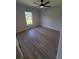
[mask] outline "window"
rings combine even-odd
[[[29,26],[33,24],[32,17],[32,12],[25,12],[26,23],[28,27]]]

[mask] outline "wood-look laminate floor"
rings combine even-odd
[[[59,38],[60,32],[58,31],[53,30],[41,27],[36,27],[38,28],[34,28],[25,32],[19,33],[17,36],[18,42],[19,40],[20,47],[24,56],[24,59],[56,59],[57,50]]]

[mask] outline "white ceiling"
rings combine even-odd
[[[22,4],[28,6],[35,7],[39,6],[37,5],[32,2],[36,2],[40,3],[40,0],[16,0],[17,3]],[[50,4],[48,5],[54,6],[54,5],[58,6],[62,5],[62,0],[44,0],[44,3],[46,1],[50,1]]]

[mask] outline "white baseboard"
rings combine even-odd
[[[59,31],[62,31],[62,29],[60,29],[49,26],[45,25],[47,26],[43,25],[41,26],[48,28]]]
[[[23,31],[27,29],[21,29],[15,32],[18,33]]]

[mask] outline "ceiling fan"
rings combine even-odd
[[[51,2],[49,1],[44,2],[44,0],[39,1],[42,3],[40,4],[36,2],[33,3],[36,4],[40,6],[40,8],[48,7],[52,7],[46,4],[49,4]]]

